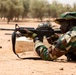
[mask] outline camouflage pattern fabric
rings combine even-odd
[[[60,38],[57,42],[57,43],[56,47],[62,50],[69,51],[70,49],[74,49],[75,48],[76,50],[76,27],[71,28],[73,29],[69,29],[71,30],[67,32],[67,33],[60,37]]]
[[[56,59],[61,56],[69,52],[69,51],[73,51],[75,55],[76,53],[76,26],[72,28],[71,27],[70,31],[69,31],[62,36],[57,40],[57,44],[52,46],[48,49],[49,48],[46,48],[45,44],[44,46],[42,42],[37,42],[35,43],[35,47],[36,51],[41,58],[45,60],[52,60]],[[50,50],[49,51],[49,49],[50,49]]]

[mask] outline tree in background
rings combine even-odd
[[[6,1],[4,0],[0,0],[0,12],[1,20],[3,17],[4,19],[7,11],[6,6]]]
[[[11,20],[15,17],[19,18],[19,16],[23,11],[23,6],[20,1],[21,0],[2,0],[0,4],[0,9],[3,17],[4,15],[7,19],[7,23],[11,22],[9,21]]]
[[[24,9],[22,15],[22,19],[26,17],[27,17],[27,16],[29,12],[30,0],[22,0],[23,5]]]
[[[22,18],[22,19],[27,17],[32,18],[36,18],[40,20],[41,21],[43,21],[44,18],[49,18],[49,20],[52,16],[52,18],[56,18],[59,17],[60,14],[66,12],[72,12],[70,11],[74,12],[72,11],[76,12],[76,3],[72,4],[74,5],[72,6],[68,4],[64,5],[60,3],[56,0],[52,0],[54,1],[51,3],[50,3],[46,0],[0,0],[0,16],[3,20],[3,17],[5,19],[6,18],[7,19],[7,23],[9,23],[11,21],[16,20],[14,21],[19,21],[19,18],[23,17]]]
[[[32,0],[30,6],[30,12],[33,18],[37,18],[41,20],[42,21],[45,14],[47,10],[47,1],[45,0]]]
[[[47,7],[46,17],[48,17],[50,21],[52,11],[51,10],[51,4],[50,5],[48,2]]]
[[[58,5],[57,1],[54,0],[51,5],[51,10],[52,14],[51,12],[51,17],[55,18],[56,16],[57,18],[57,13],[58,7],[57,9]]]
[[[16,21],[20,21],[19,20],[20,15],[22,15],[24,9],[23,4],[21,0],[11,0],[13,4],[14,8],[14,11],[10,13],[13,13],[14,16]],[[11,9],[10,10],[11,12]]]
[[[72,5],[66,4],[64,7],[64,12],[69,12],[73,11],[72,7],[70,6]]]
[[[76,3],[74,3],[73,6],[73,10],[76,11]]]

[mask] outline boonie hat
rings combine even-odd
[[[76,20],[76,12],[66,12],[62,14],[61,14],[60,18],[56,19],[55,22],[59,24],[63,21],[72,20]]]

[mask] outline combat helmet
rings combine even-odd
[[[50,28],[52,26],[49,20],[46,20],[46,22],[40,23],[38,26],[38,28]]]
[[[76,12],[66,12],[62,14],[61,13],[60,18],[59,18],[54,21],[59,24],[64,21],[73,20],[75,20],[76,22]]]

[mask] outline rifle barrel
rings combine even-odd
[[[0,30],[5,30],[10,31],[14,31],[16,29],[12,29],[0,28]]]

